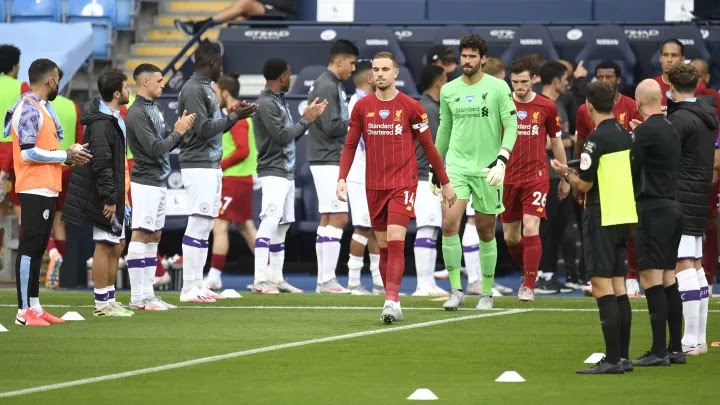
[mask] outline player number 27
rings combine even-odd
[[[410,204],[409,205],[414,207],[414,192],[404,191],[405,197],[405,199],[404,204],[406,205]]]
[[[533,199],[532,205],[545,207],[546,203],[547,195],[546,193],[542,193],[538,191],[534,191],[536,192],[533,192],[533,196],[534,200]]]

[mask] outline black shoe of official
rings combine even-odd
[[[647,351],[644,355],[637,359],[631,362],[633,366],[644,367],[667,366],[671,365],[670,357],[668,354],[664,357],[659,357],[650,351]]]
[[[622,358],[621,359],[621,364],[623,368],[624,372],[632,372],[634,371],[633,362],[628,359]]]
[[[576,374],[624,374],[624,369],[622,363],[622,361],[618,363],[614,364],[608,363],[604,357],[602,360],[598,362],[595,366],[577,371]]]
[[[676,352],[668,351],[668,353],[669,359],[671,364],[686,364],[687,362],[686,355],[682,351],[678,352]]]
[[[535,292],[537,294],[555,294],[560,292],[560,286],[556,279],[552,278],[548,280],[543,277],[539,277],[536,283]],[[555,280],[555,282],[552,281]]]

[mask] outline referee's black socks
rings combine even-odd
[[[629,359],[629,349],[631,330],[632,313],[629,299],[627,294],[616,297],[619,311],[620,323],[620,352],[621,358]]]
[[[645,289],[652,334],[652,345],[651,352],[660,358],[664,358],[667,354],[666,333],[666,325],[668,317],[668,302],[664,286],[661,284]]]
[[[669,334],[669,342],[668,349],[673,352],[681,352],[682,350],[681,344],[682,334],[683,309],[681,296],[679,292],[679,286],[677,280],[672,286],[664,288],[667,299],[667,318]]]
[[[621,322],[618,301],[614,294],[604,296],[597,299],[602,329],[604,337],[606,348],[605,354],[607,363],[618,364],[621,359],[620,346],[621,348]]]

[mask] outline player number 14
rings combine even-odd
[[[405,192],[404,190],[405,198],[404,204],[406,205],[409,205],[414,207],[414,192],[412,192],[412,193],[406,190]]]

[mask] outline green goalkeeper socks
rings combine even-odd
[[[444,261],[448,274],[451,286],[451,288],[460,290],[462,289],[460,269],[461,269],[462,248],[459,235],[455,235],[448,237],[442,236],[442,248]]]
[[[480,257],[482,276],[482,292],[491,296],[492,296],[492,291],[497,260],[497,241],[494,239],[489,242],[480,241]]]

